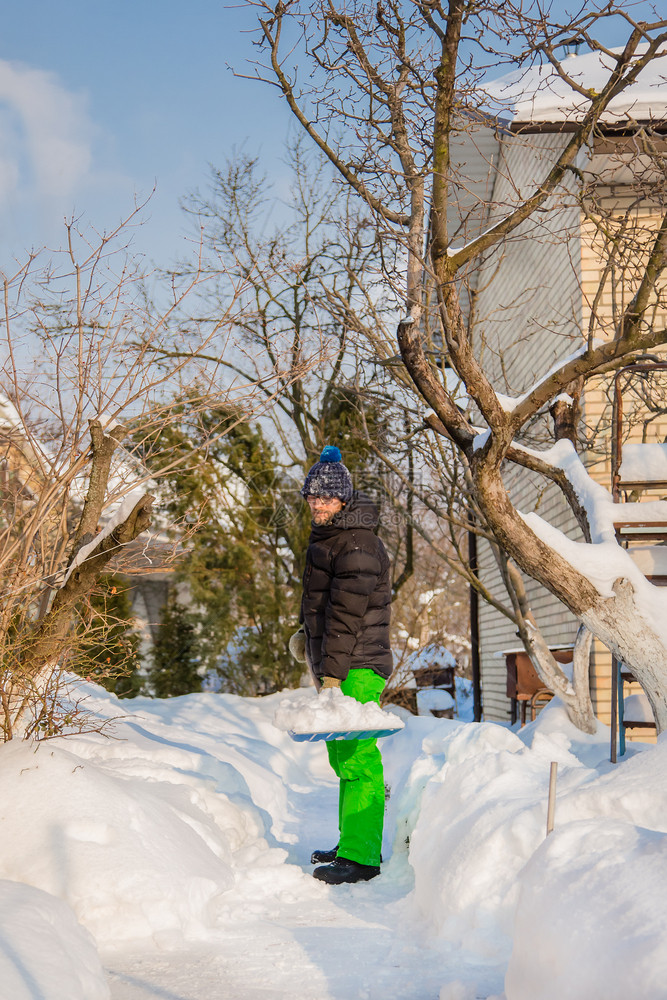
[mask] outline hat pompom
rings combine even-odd
[[[335,446],[325,446],[318,461],[327,463],[340,462],[342,461],[342,456],[340,450]]]

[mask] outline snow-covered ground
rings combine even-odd
[[[616,767],[608,763],[608,731],[586,738],[571,727],[557,702],[520,733],[495,725],[403,716],[406,728],[382,742],[389,795],[382,874],[370,883],[332,887],[311,878],[310,850],[335,844],[336,789],[323,744],[295,743],[271,722],[277,709],[293,691],[258,700],[213,694],[121,703],[90,685],[90,708],[105,718],[121,714],[113,740],[94,734],[30,745],[16,742],[0,746],[0,1000],[331,1000],[477,1000],[595,1000],[662,1000],[667,994],[667,743],[636,748]],[[545,836],[550,761],[559,762],[555,831]]]

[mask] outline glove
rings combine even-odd
[[[322,677],[322,690],[329,688],[341,688],[341,680],[338,678],[328,676]]]
[[[301,628],[290,637],[288,646],[291,654],[298,663],[306,663],[307,661],[305,651],[305,632],[303,628]]]

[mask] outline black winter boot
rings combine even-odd
[[[315,850],[311,856],[311,864],[325,864],[334,861],[337,855],[338,845],[332,849],[328,850]]]
[[[360,864],[347,858],[337,857],[334,861],[327,865],[315,869],[313,873],[314,877],[329,884],[355,883],[359,881],[367,881],[380,874],[380,867]]]

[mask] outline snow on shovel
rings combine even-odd
[[[311,691],[284,700],[276,711],[273,722],[276,727],[288,733],[294,741],[303,742],[379,738],[395,734],[404,728],[404,721],[397,716],[384,710],[375,702],[361,703],[350,697],[344,695],[340,689],[330,687],[314,697]]]

